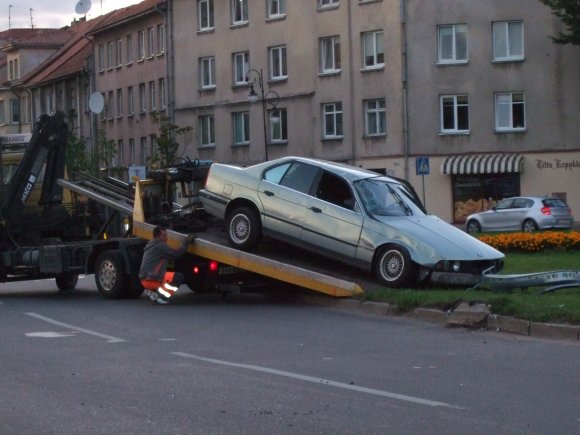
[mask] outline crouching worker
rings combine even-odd
[[[172,249],[167,243],[168,238],[166,229],[160,226],[156,226],[153,231],[153,239],[146,244],[139,274],[140,282],[146,290],[150,299],[159,304],[166,304],[171,296],[176,292],[185,279],[182,273],[167,271],[169,261],[184,255],[187,250],[188,245],[193,240],[193,236],[187,236],[182,245],[179,249]]]

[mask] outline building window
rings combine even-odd
[[[343,135],[343,118],[342,103],[338,102],[334,103],[323,104],[322,108],[323,114],[323,138],[328,139],[341,138]]]
[[[467,25],[450,25],[446,26],[438,26],[438,63],[464,63],[468,61],[467,52]]]
[[[166,50],[166,38],[165,25],[161,24],[157,26],[157,44],[158,54],[164,54]]]
[[[340,41],[340,36],[324,37],[320,39],[320,73],[334,73],[341,70]]]
[[[243,52],[239,53],[234,53],[233,57],[234,69],[234,85],[243,85],[247,84],[246,78],[249,70],[249,52]]]
[[[386,134],[386,118],[385,99],[378,99],[376,100],[368,100],[364,102],[365,124],[365,136],[378,136]]]
[[[250,139],[249,124],[249,112],[236,112],[232,114],[233,118],[234,145],[245,145],[249,144]]]
[[[318,7],[321,8],[326,8],[339,5],[339,0],[318,0]]]
[[[127,90],[128,100],[127,104],[128,108],[128,115],[130,116],[134,115],[134,89],[131,85]]]
[[[124,143],[123,139],[119,139],[117,144],[116,163],[114,160],[113,166],[120,166],[118,167],[124,166]]]
[[[519,21],[512,21],[508,22],[493,22],[493,59],[496,61],[505,61],[522,60],[524,57],[523,22]]]
[[[147,163],[148,158],[147,149],[147,137],[141,137],[140,140],[141,165],[146,165]]]
[[[119,67],[122,65],[122,39],[121,41],[120,39],[116,41],[116,66]]]
[[[133,61],[133,48],[132,35],[127,35],[126,40],[126,63],[130,65]]]
[[[145,84],[146,83],[140,83],[139,86],[140,109],[140,113],[145,113],[147,109],[146,89]]]
[[[286,46],[279,46],[277,47],[272,47],[269,49],[270,53],[270,80],[282,80],[287,78],[287,65],[286,50]]]
[[[447,95],[440,97],[441,130],[442,133],[464,133],[469,131],[469,104],[467,95]]]
[[[117,89],[116,94],[116,109],[115,113],[116,117],[121,117],[123,113],[122,108],[122,101],[123,103],[122,94],[122,89]]]
[[[114,97],[114,93],[112,90],[108,92],[108,96],[107,113],[107,119],[113,119],[115,106]]]
[[[105,69],[105,48],[104,44],[99,44],[98,49],[98,68],[99,72],[103,72]]]
[[[157,107],[156,84],[155,81],[150,81],[149,84],[149,98],[150,102],[149,103],[150,111],[154,111],[158,108]]]
[[[145,32],[143,31],[139,31],[138,34],[138,59],[142,61],[145,57]]]
[[[495,122],[497,131],[521,131],[526,128],[525,119],[525,98],[524,93],[518,92],[512,93],[499,93],[495,95]]]
[[[207,57],[203,58],[200,58],[199,65],[200,63],[200,85],[201,89],[213,89],[216,87],[215,78],[215,57]]]
[[[203,31],[210,30],[214,28],[214,7],[213,0],[198,0],[198,30]]]
[[[0,124],[5,124],[6,120],[5,119],[5,104],[4,100],[0,100]]]
[[[274,143],[287,142],[288,138],[287,125],[287,110],[275,108],[268,111],[268,116],[270,127],[270,143]]]
[[[237,25],[244,24],[248,22],[248,0],[231,0],[231,8],[232,24]]]
[[[159,85],[160,103],[160,107],[161,111],[166,109],[167,100],[166,91],[167,93],[166,87],[166,83],[165,78],[161,78],[160,80],[159,78]]]
[[[29,124],[30,123],[31,103],[31,99],[29,95],[25,95],[21,100],[21,122],[25,124]]]
[[[285,0],[267,0],[267,14],[268,18],[275,18],[283,16],[286,14]]]
[[[155,28],[151,27],[147,29],[147,57],[149,58],[153,57],[155,53],[154,44],[154,29]]]
[[[130,138],[129,141],[129,145],[130,163],[131,165],[135,165],[136,161],[135,142],[133,138]]]
[[[200,146],[211,146],[215,145],[215,132],[214,115],[204,115],[198,117],[199,134]]]
[[[19,74],[18,59],[14,59],[9,61],[9,80],[15,80],[19,78]]]
[[[109,69],[113,68],[114,64],[114,51],[113,42],[108,42],[107,45],[107,69]]]
[[[20,115],[21,109],[20,104],[20,100],[15,98],[14,99],[10,99],[9,104],[10,102],[10,122],[13,124],[19,124],[21,119]]]
[[[364,55],[363,64],[364,68],[379,68],[384,66],[384,49],[383,32],[381,31],[363,32],[363,57]]]

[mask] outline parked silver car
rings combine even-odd
[[[470,215],[466,220],[466,231],[472,233],[498,231],[519,231],[530,232],[547,229],[569,229],[573,226],[574,218],[566,202],[558,198],[529,196],[531,197],[513,197],[501,200],[490,210]]]
[[[227,221],[228,238],[231,245],[242,250],[252,250],[265,234],[343,262],[374,271],[379,280],[389,287],[408,285],[429,279],[433,282],[470,285],[478,282],[483,271],[490,270],[497,272],[502,268],[505,255],[434,216],[426,214],[413,189],[394,179],[373,172],[350,166],[325,161],[296,157],[288,157],[243,168],[221,164],[212,164],[204,189],[200,190],[200,199],[209,214]]]

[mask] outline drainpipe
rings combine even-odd
[[[409,179],[409,131],[408,108],[408,98],[407,53],[406,14],[406,0],[400,0],[401,38],[402,73],[402,110],[403,132],[404,154],[404,179],[408,181]]]
[[[355,98],[354,91],[354,71],[353,46],[352,10],[354,1],[349,1],[347,15],[348,23],[348,42],[349,52],[347,57],[349,60],[349,96],[351,104],[350,117],[350,125],[352,149],[351,152],[352,163],[355,164],[357,156],[357,149],[356,151],[357,144],[355,126],[355,116],[353,112]]]

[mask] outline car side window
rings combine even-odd
[[[507,209],[512,208],[513,199],[504,199],[497,204],[496,209],[497,210],[503,210]]]
[[[315,196],[320,199],[347,209],[353,210],[355,203],[353,194],[347,182],[334,174],[324,171],[321,176],[315,192]]]
[[[525,198],[516,198],[513,203],[512,208],[516,208],[520,209],[522,208],[526,208],[530,205],[528,204],[529,200]]]
[[[283,176],[280,182],[280,185],[309,195],[315,178],[318,176],[320,169],[315,166],[300,162],[293,162]]]
[[[271,182],[275,184],[279,184],[282,178],[290,166],[291,162],[276,166],[267,170],[264,174],[263,178],[267,181]]]

